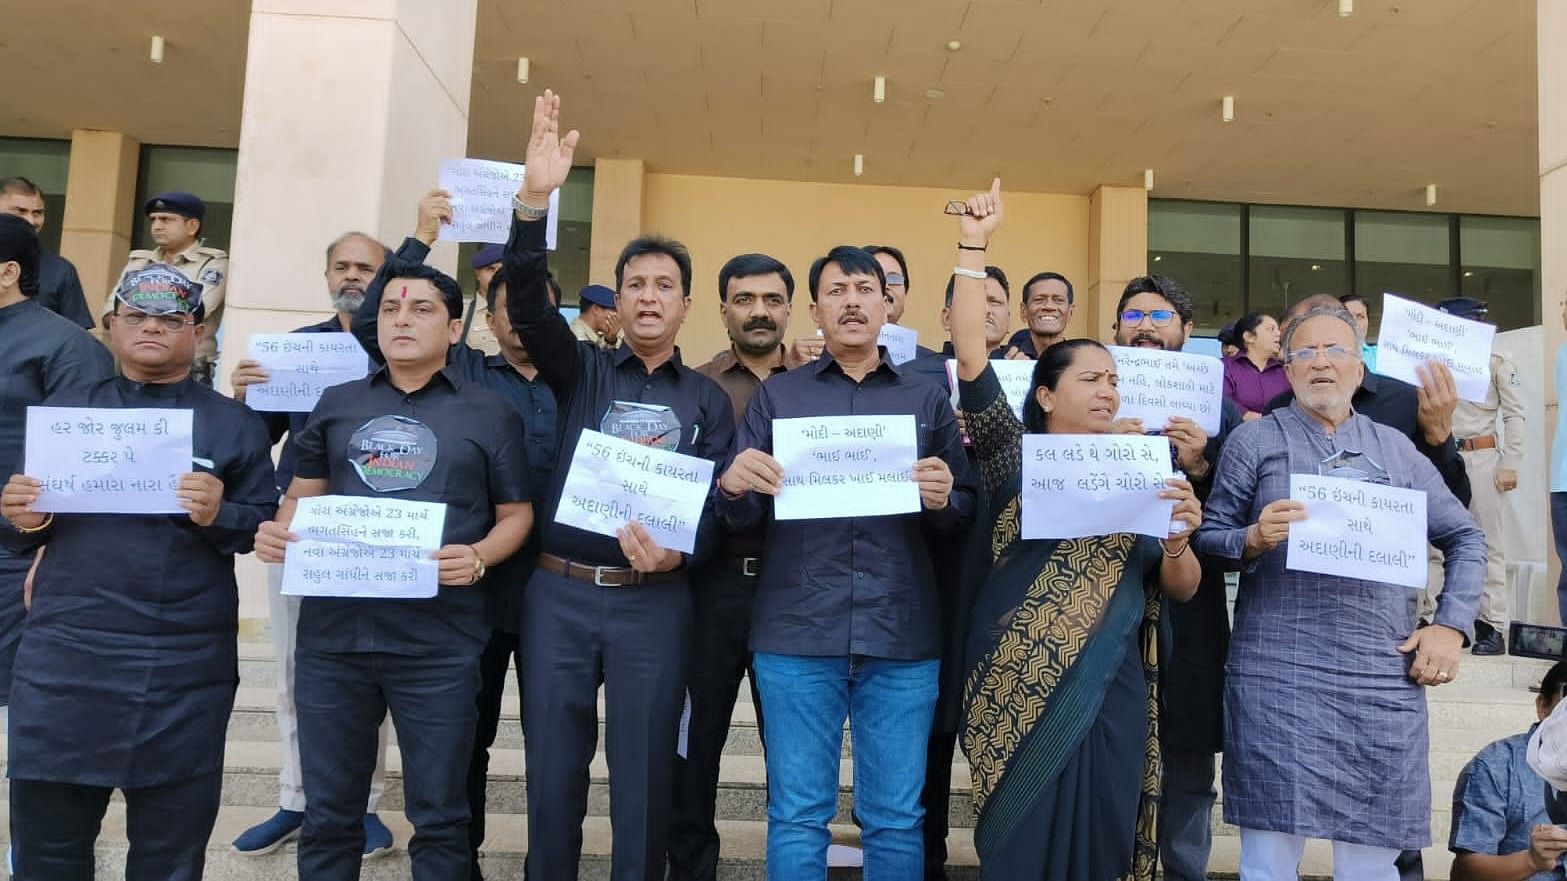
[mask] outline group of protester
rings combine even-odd
[[[821,335],[785,344],[796,280],[784,263],[763,254],[738,255],[719,271],[718,302],[733,346],[693,369],[675,344],[694,295],[690,257],[677,241],[644,235],[620,252],[613,290],[591,292],[583,328],[564,321],[544,242],[550,195],[566,180],[579,135],[559,131],[560,97],[537,98],[509,242],[484,258],[484,322],[500,354],[469,347],[458,283],[423,262],[452,206],[440,191],[421,200],[415,232],[392,254],[368,235],[349,232],[327,247],[326,284],[334,316],[298,332],[353,332],[378,366],[366,378],[327,389],[311,414],[256,414],[242,402],[267,371],[241,361],[228,399],[191,377],[208,332],[203,284],[162,263],[126,272],[111,299],[105,347],[37,304],[38,240],[28,223],[0,215],[1,455],[21,464],[0,495],[4,638],[21,642],[0,684],[9,685],[10,817],[19,879],[92,878],[94,841],[112,791],[126,795],[129,879],[199,879],[221,794],[224,735],[237,681],[234,556],[252,551],[268,565],[285,758],[278,814],[234,842],[241,852],[265,852],[297,835],[301,878],[357,878],[362,857],[391,845],[376,813],[389,717],[399,736],[414,878],[478,878],[488,760],[508,667],[516,660],[525,733],[529,878],[576,878],[602,697],[615,879],[713,879],[720,853],[714,817],[720,758],[741,680],[754,688],[768,771],[767,872],[774,880],[825,878],[845,720],[853,736],[854,804],[868,878],[943,878],[952,753],[960,743],[972,768],[976,846],[985,878],[1096,879],[1205,877],[1217,752],[1224,751],[1225,819],[1241,828],[1243,879],[1293,878],[1306,838],[1332,840],[1337,877],[1380,881],[1419,873],[1418,850],[1431,840],[1425,689],[1454,681],[1475,621],[1486,560],[1485,538],[1466,509],[1468,481],[1452,435],[1456,394],[1445,366],[1427,365],[1420,389],[1364,370],[1362,328],[1333,296],[1303,299],[1278,324],[1283,386],[1248,412],[1230,403],[1214,437],[1186,418],[1155,426],[1118,418],[1117,363],[1097,340],[1065,339],[1073,289],[1059,274],[1036,274],[1021,297],[1027,329],[1011,341],[1008,278],[985,258],[1004,216],[1000,181],[957,206],[954,265],[941,318],[951,340],[900,365],[877,342],[908,299],[908,268],[895,248],[835,246],[808,267],[809,312]],[[21,461],[27,405],[194,410],[193,466],[177,482],[184,516],[44,514],[33,509],[46,490]],[[1020,528],[1024,435],[1162,434],[1178,473],[1157,495],[1173,508],[1168,536],[1023,539]],[[280,581],[299,501],[328,494],[442,503],[447,511],[432,600],[282,596]],[[1290,496],[1290,474],[1331,475],[1425,492],[1428,540],[1444,554],[1443,585],[1426,622],[1402,587],[1287,568],[1285,545],[1310,508]],[[786,476],[772,446],[778,418],[909,414],[917,426],[917,514],[796,520],[773,515]],[[585,429],[712,461],[715,476],[691,555],[666,548],[634,520],[611,538],[556,522],[570,457]],[[1134,278],[1117,302],[1114,343],[1174,351],[1192,334],[1193,298],[1170,278]],[[991,359],[1036,357],[1020,419],[1005,399]],[[1240,590],[1231,633],[1224,574],[1239,570]],[[956,412],[945,361],[956,360]]]

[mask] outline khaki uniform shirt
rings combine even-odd
[[[228,255],[222,250],[205,246],[199,241],[178,254],[166,255],[160,249],[131,251],[127,263],[114,285],[116,290],[127,273],[142,269],[154,263],[162,263],[173,267],[189,279],[202,284],[202,302],[205,307],[205,323],[207,332],[198,349],[197,356],[215,361],[217,349],[216,334],[220,325],[224,303],[228,270]],[[113,308],[113,289],[105,299],[101,313],[107,315]]]
[[[500,345],[488,323],[489,311],[484,296],[476,294],[474,299],[473,314],[468,326],[465,342],[468,346],[482,351],[488,355],[500,355]]]
[[[1507,356],[1493,352],[1490,359],[1491,377],[1484,402],[1459,401],[1453,417],[1453,434],[1457,440],[1493,435],[1497,436],[1500,455],[1499,468],[1517,471],[1522,465],[1525,418],[1525,413],[1520,379],[1516,367]]]
[[[601,334],[589,325],[579,316],[570,322],[570,328],[577,340],[591,343],[601,349],[610,350],[616,347],[610,345]]]

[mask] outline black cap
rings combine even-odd
[[[164,212],[176,214],[203,222],[206,208],[203,201],[195,195],[187,192],[171,191],[151,197],[144,205],[144,216],[157,212]]]
[[[33,297],[38,293],[40,267],[40,243],[36,232],[31,224],[16,215],[0,214],[0,262],[17,262],[20,267],[20,287],[24,296]]]
[[[1434,306],[1439,310],[1463,318],[1480,321],[1486,320],[1488,313],[1488,303],[1475,298],[1464,296],[1443,299]]]

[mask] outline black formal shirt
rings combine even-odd
[[[56,253],[43,250],[40,262],[40,282],[37,301],[46,308],[84,328],[92,328],[96,323],[88,307],[78,274],[72,263]]]
[[[543,552],[591,565],[629,566],[617,539],[554,522],[571,455],[583,430],[589,429],[721,463],[729,453],[734,431],[732,409],[726,393],[712,380],[683,365],[677,348],[669,360],[651,371],[626,343],[610,352],[577,340],[556,307],[549,302],[546,284],[545,222],[514,221],[503,260],[508,295],[506,301],[508,317],[558,402],[558,462],[548,493],[535,510]],[[715,550],[719,535],[711,509],[711,496],[699,524],[694,557],[698,561]]]
[[[89,386],[114,376],[113,359],[107,349],[87,332],[47,309],[35,299],[25,299],[0,309],[0,467],[11,469],[21,462],[25,440],[26,408],[69,388]]]
[[[772,454],[774,418],[862,415],[913,415],[916,421],[917,458],[939,456],[952,471],[954,483],[947,507],[902,515],[781,521],[772,519],[772,497],[751,492],[733,500],[718,492],[718,508],[725,523],[733,530],[767,526],[767,548],[753,613],[751,644],[754,651],[816,656],[860,655],[896,659],[938,658],[942,644],[938,588],[927,539],[955,540],[975,515],[977,481],[965,455],[949,397],[934,384],[891,363],[883,348],[881,363],[860,382],[850,378],[827,352],[812,364],[768,378],[754,395],[736,437],[736,451],[753,448]]]
[[[519,417],[500,397],[448,367],[434,375],[422,389],[408,393],[395,388],[384,366],[365,379],[328,388],[296,438],[298,478],[328,480],[327,494],[390,498],[446,504],[442,544],[473,544],[485,538],[494,525],[496,505],[529,501],[527,461]],[[410,655],[429,655],[481,650],[490,635],[483,587],[440,587],[437,596],[429,599],[303,598],[297,644],[308,650],[335,652],[380,652]],[[392,431],[416,451],[403,457],[414,463],[414,475],[396,486],[418,480],[408,488],[373,487],[352,463],[370,434]]]

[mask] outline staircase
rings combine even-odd
[[[292,845],[264,857],[244,857],[230,852],[229,842],[245,828],[270,816],[277,806],[278,735],[273,715],[275,667],[269,642],[261,635],[240,642],[241,685],[228,731],[223,804],[209,850],[207,878],[217,881],[281,881],[295,877],[295,851]],[[1531,684],[1537,683],[1548,663],[1506,658],[1476,658],[1465,655],[1460,681],[1430,692],[1433,847],[1426,850],[1427,878],[1447,879],[1452,858],[1445,849],[1455,777],[1474,752],[1492,740],[1527,729],[1534,718]],[[748,881],[765,878],[765,772],[749,689],[742,685],[723,764],[717,802],[718,824],[723,844],[719,877],[725,881]],[[520,879],[526,844],[525,768],[515,681],[509,678],[497,742],[492,750],[487,837],[482,861],[487,878]],[[406,845],[412,831],[402,814],[402,768],[394,734],[388,752],[387,790],[380,811],[398,842],[395,853],[367,862],[362,877],[370,881],[400,881],[410,876]],[[601,751],[593,761],[580,879],[609,878],[608,769]],[[954,881],[978,878],[968,769],[961,756],[953,767],[949,872]],[[105,822],[98,852],[100,878],[123,877],[125,842],[123,803],[117,797]],[[1222,796],[1214,814],[1213,877],[1236,877],[1240,841],[1235,829],[1222,823]],[[850,817],[851,771],[846,737],[839,810],[833,829],[835,843],[856,845],[859,837]],[[1305,877],[1330,877],[1331,859],[1324,842],[1310,843],[1301,871]],[[859,879],[859,869],[834,870],[833,879]]]

